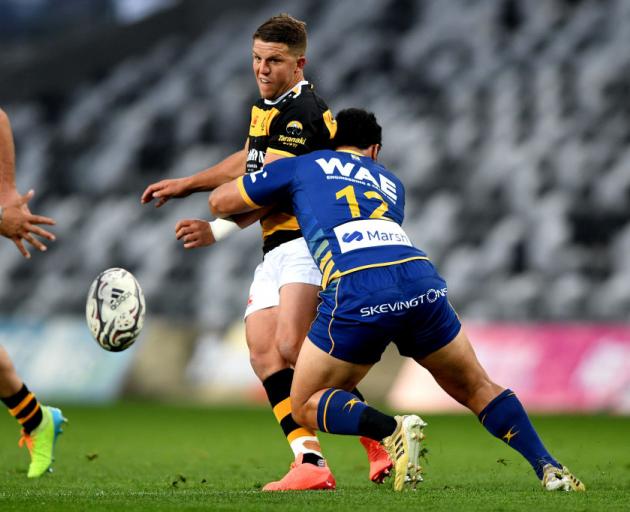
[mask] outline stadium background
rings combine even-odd
[[[533,411],[630,411],[630,170],[628,164],[630,133],[630,3],[623,0],[581,1],[361,0],[295,2],[160,0],[0,0],[0,105],[10,114],[16,139],[18,188],[37,190],[31,210],[56,218],[57,242],[27,263],[7,240],[0,244],[0,342],[7,347],[25,381],[46,400],[97,402],[129,397],[167,401],[264,403],[263,392],[250,369],[240,320],[253,268],[261,258],[259,229],[253,227],[205,250],[186,252],[174,240],[174,224],[183,217],[207,217],[206,194],[175,201],[158,210],[139,203],[141,191],[154,180],[197,172],[241,146],[246,136],[249,108],[257,93],[250,69],[251,33],[268,16],[285,10],[309,23],[308,76],[334,111],[353,105],[373,110],[385,129],[382,161],[400,175],[407,188],[406,232],[432,257],[449,283],[449,294],[492,376],[514,388]],[[133,271],[145,290],[148,308],[147,326],[137,346],[122,354],[106,354],[91,340],[82,316],[88,285],[100,271],[118,265]],[[455,407],[426,378],[389,351],[365,383],[365,395],[390,407],[434,411]]]

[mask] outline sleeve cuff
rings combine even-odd
[[[237,180],[237,186],[241,196],[245,203],[252,208],[257,209],[261,208],[261,206],[257,204],[251,199],[246,190],[243,181],[245,176],[240,176]]]
[[[270,153],[279,155],[287,157],[292,157],[296,156],[296,155],[287,151],[285,151],[273,148],[267,148],[267,153]]]

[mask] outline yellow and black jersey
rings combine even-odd
[[[328,149],[336,131],[336,125],[332,114],[325,102],[314,91],[310,83],[303,81],[275,101],[260,99],[252,107],[249,131],[249,141],[246,172],[250,173],[261,170],[267,152],[278,154],[287,157],[298,156],[317,150]],[[263,252],[265,253],[286,242],[302,236],[291,206],[290,197],[261,220],[263,235]]]

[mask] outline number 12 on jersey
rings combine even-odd
[[[352,218],[356,218],[361,217],[359,205],[353,185],[348,185],[336,193],[336,200],[345,199],[347,202],[350,212]],[[383,217],[388,210],[388,205],[381,195],[377,192],[371,190],[363,193],[363,196],[369,200],[377,199],[381,203],[373,210],[369,216],[369,218],[378,219]]]

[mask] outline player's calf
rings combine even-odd
[[[423,438],[422,429],[426,424],[417,416],[392,417],[382,413],[359,400],[357,396],[341,389],[329,388],[320,397],[317,409],[317,421],[319,429],[325,432],[340,434],[364,436],[373,440],[382,440],[390,459],[387,465],[393,464],[395,472],[394,489],[398,491],[402,490],[406,482],[413,485],[422,480],[419,462],[420,450],[420,442]],[[305,414],[302,419],[306,422],[307,418]]]
[[[517,451],[529,462],[545,489],[552,490],[559,488],[565,490],[584,491],[586,486],[578,480],[552,456],[543,444],[525,410],[513,391],[506,389],[495,398],[479,413],[479,419],[484,427],[493,435]]]

